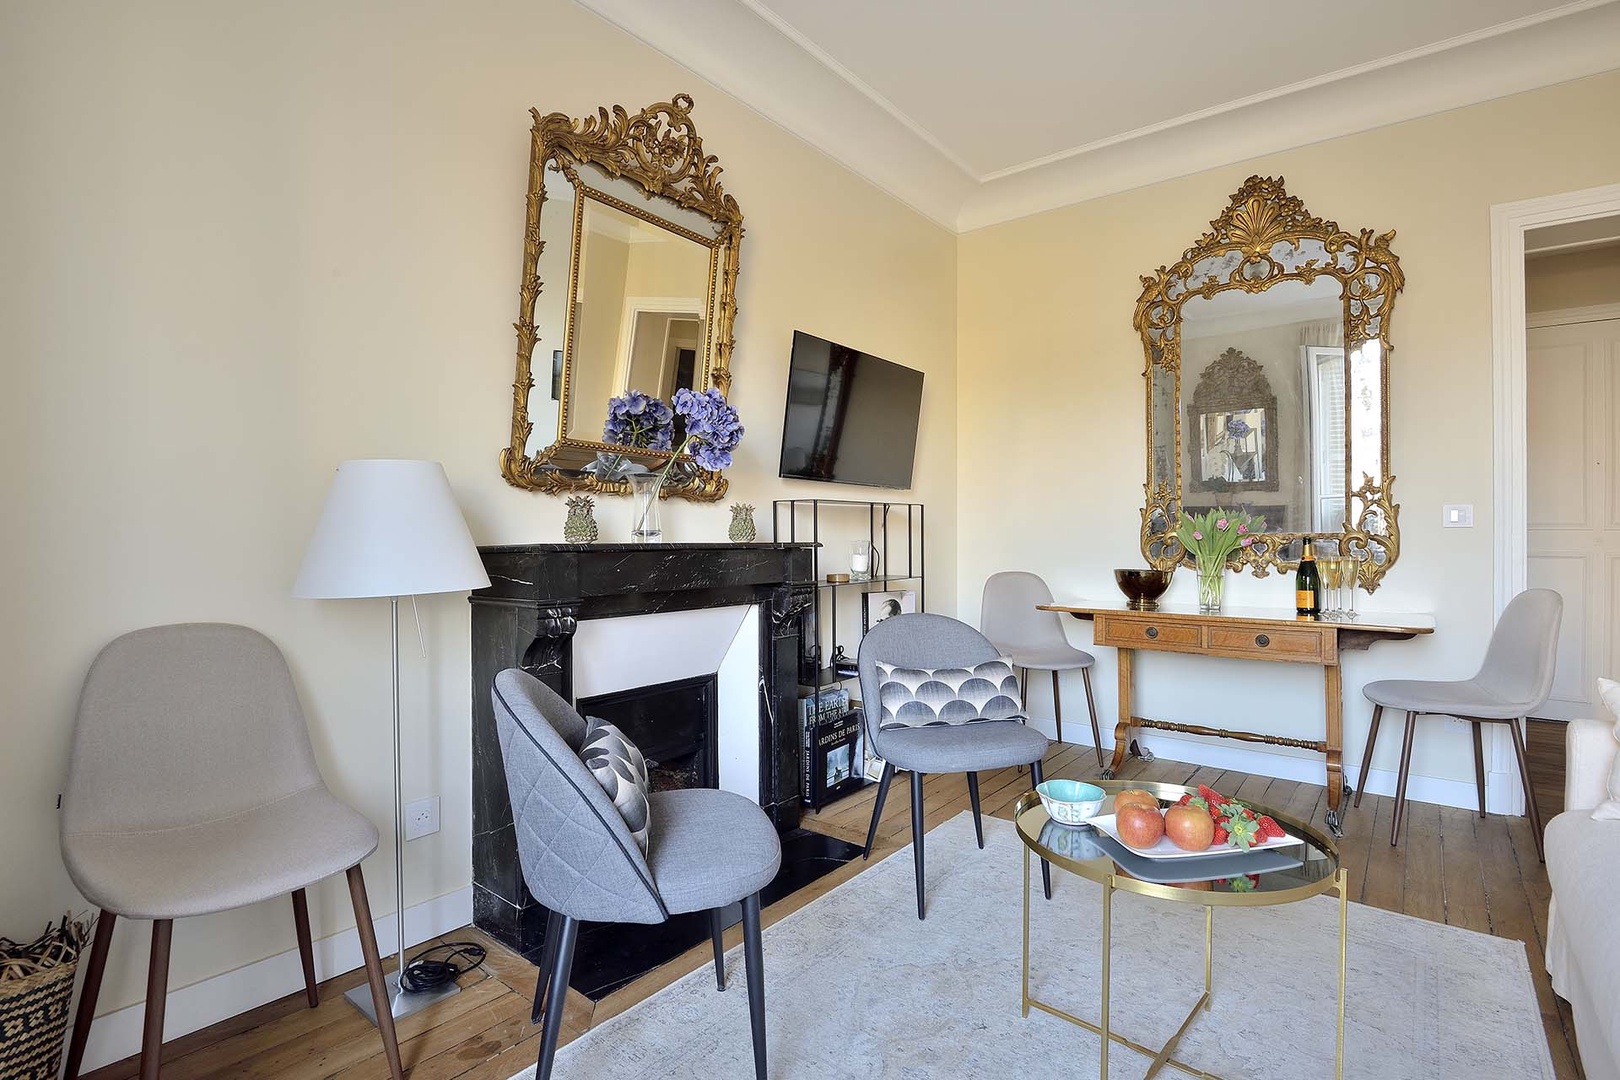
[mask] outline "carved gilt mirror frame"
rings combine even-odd
[[[629,482],[602,478],[583,469],[601,454],[621,454],[652,469],[668,461],[668,452],[624,447],[570,434],[570,409],[577,407],[575,331],[585,204],[609,206],[711,250],[703,353],[693,389],[715,388],[725,395],[730,389],[742,215],[736,200],[723,190],[717,156],[706,154],[691,117],[692,97],[681,93],[632,115],[621,106],[599,108],[595,116],[576,119],[562,113],[533,116],[518,319],[515,324],[517,344],[510,443],[500,454],[502,476],[513,486],[553,494],[577,490],[603,494],[629,494]],[[541,332],[535,321],[536,304],[544,288],[567,289],[566,331],[550,326],[545,333],[564,342],[559,375],[552,375],[558,390],[558,437],[550,446],[529,451],[534,426],[529,403],[534,385],[534,354]],[[542,281],[538,269],[547,243],[541,230],[548,172],[572,185],[573,216],[567,281]],[[699,501],[720,500],[728,487],[726,478],[683,457],[664,485],[661,494]],[[641,195],[640,205],[591,185],[598,176]],[[712,236],[681,225],[695,213],[712,224]]]
[[[1141,279],[1143,287],[1133,318],[1145,349],[1147,402],[1147,473],[1140,527],[1141,550],[1151,566],[1166,570],[1192,561],[1174,534],[1183,496],[1182,416],[1191,414],[1182,397],[1183,304],[1196,297],[1210,300],[1223,293],[1259,294],[1284,281],[1309,286],[1322,277],[1337,281],[1342,302],[1344,423],[1343,524],[1339,532],[1268,531],[1232,556],[1231,564],[1260,576],[1297,567],[1297,543],[1305,534],[1357,559],[1361,586],[1372,592],[1400,554],[1398,507],[1392,500],[1388,413],[1391,314],[1404,280],[1398,260],[1389,248],[1395,232],[1344,232],[1335,222],[1311,216],[1299,199],[1286,193],[1282,178],[1252,177],[1234,194],[1228,207],[1175,263]]]

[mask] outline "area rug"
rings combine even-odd
[[[985,820],[987,850],[975,846],[971,818],[964,813],[927,835],[927,920],[916,920],[910,848],[899,851],[769,928],[764,933],[770,1072],[773,1080],[1054,1076],[1079,1080],[1098,1078],[1098,1037],[1039,1011],[1020,1017],[1022,847],[1010,822]],[[1524,947],[1515,942],[1352,904],[1350,912],[1346,1076],[1362,1080],[1554,1080]],[[1333,1076],[1338,902],[1327,896],[1296,905],[1216,911],[1214,1002],[1178,1045],[1177,1057],[1232,1080],[1295,1080]],[[564,1047],[557,1057],[556,1080],[618,1076],[719,1080],[753,1077],[742,952],[735,948],[727,957],[729,991],[716,992],[711,967],[701,968]],[[1203,908],[1116,893],[1112,996],[1115,1027],[1130,1038],[1156,1047],[1172,1035],[1203,986]],[[1100,886],[1054,869],[1054,900],[1034,896],[1032,994],[1094,1021],[1099,1003]],[[1116,1043],[1110,1053],[1109,1080],[1144,1077],[1149,1059]]]

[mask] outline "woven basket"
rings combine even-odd
[[[0,1078],[7,1080],[54,1080],[59,1069],[80,950],[86,938],[89,924],[64,917],[59,927],[51,926],[33,943],[23,946],[0,937]]]

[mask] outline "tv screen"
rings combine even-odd
[[[923,385],[923,373],[800,331],[794,333],[779,472],[782,477],[891,488],[911,487]]]

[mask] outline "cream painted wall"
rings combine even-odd
[[[1394,246],[1408,278],[1392,323],[1392,453],[1404,553],[1368,607],[1436,612],[1440,627],[1432,639],[1379,646],[1345,657],[1347,759],[1359,762],[1371,710],[1359,689],[1368,680],[1392,677],[1464,678],[1476,670],[1493,620],[1490,206],[1497,203],[1611,183],[1620,177],[1620,142],[1590,139],[1591,122],[1620,110],[1620,73],[1611,73],[1187,177],[967,234],[959,246],[960,529],[959,586],[964,616],[973,618],[984,579],[997,569],[1024,568],[1044,574],[1059,597],[1117,598],[1110,569],[1141,564],[1137,536],[1143,466],[1143,353],[1131,321],[1142,275],[1173,259],[1202,233],[1248,174],[1282,175],[1310,210],[1348,228],[1398,229]],[[1139,714],[1303,735],[1322,728],[1321,689],[1317,669],[1154,655],[1139,666]],[[1425,721],[1413,761],[1414,773],[1472,784],[1469,737]],[[1229,603],[1282,605],[1290,585],[1275,576],[1231,581]],[[1097,704],[1103,717],[1115,716],[1115,653],[1098,649]],[[1474,503],[1476,526],[1470,531],[1441,529],[1442,503]],[[1394,769],[1398,737],[1386,731],[1374,765]],[[1195,597],[1193,576],[1182,573],[1171,589],[1172,600]],[[1069,621],[1070,637],[1081,646],[1091,639],[1088,625]],[[1178,746],[1172,756],[1198,761],[1206,747]]]
[[[1531,313],[1620,303],[1620,245],[1530,259],[1526,263],[1526,307]]]
[[[8,374],[0,405],[6,525],[0,532],[6,587],[0,709],[0,934],[27,935],[67,908],[83,907],[59,863],[56,808],[79,684],[96,651],[119,632],[181,619],[241,621],[265,630],[288,653],[331,786],[379,824],[389,822],[387,604],[294,601],[289,588],[336,462],[361,455],[441,459],[480,543],[560,540],[564,501],[507,487],[496,462],[508,438],[530,105],[584,115],[602,104],[642,105],[692,91],[700,130],[746,215],[733,397],[748,427],[728,498],[759,504],[767,536],[771,498],[828,489],[775,479],[788,353],[794,328],[853,342],[929,373],[915,495],[937,515],[930,562],[955,566],[955,238],[711,87],[565,0],[247,5],[155,0],[139,5],[13,2],[0,13],[0,89],[8,164],[0,173],[7,255],[0,263],[0,336]],[[468,603],[451,595],[422,601],[427,660],[404,630],[406,797],[442,796],[442,831],[407,848],[408,901],[450,893],[470,882]],[[171,984],[183,986],[294,946],[288,905],[282,901],[177,926]],[[139,922],[118,930],[102,1010],[139,1000],[148,928]],[[724,540],[726,505],[670,504],[664,522],[673,540]],[[319,936],[352,924],[344,891],[328,885],[311,897]],[[367,867],[376,912],[392,911],[387,841]],[[598,503],[605,538],[628,535],[625,500]],[[940,573],[931,606],[953,610],[951,574]]]

